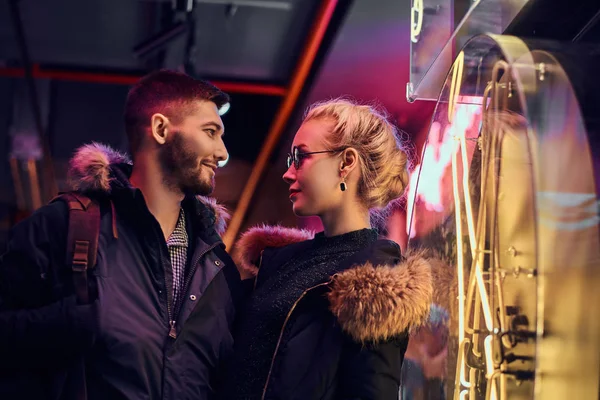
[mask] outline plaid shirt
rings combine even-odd
[[[185,214],[182,208],[181,209],[176,227],[167,240],[167,245],[170,257],[172,267],[173,283],[173,305],[178,304],[181,298],[184,284],[185,270],[187,262],[188,242],[188,235],[186,229]]]

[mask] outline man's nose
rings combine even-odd
[[[224,161],[226,161],[229,157],[229,155],[224,142],[221,137],[220,139],[219,137],[219,143],[215,152],[215,157],[219,164],[220,164]]]

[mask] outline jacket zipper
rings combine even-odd
[[[173,307],[172,290],[169,290],[169,286],[165,279],[165,289],[167,300],[167,313],[169,328],[169,337],[176,337],[175,322],[173,316]],[[162,249],[158,250],[161,254],[161,263],[164,270],[165,267],[165,256],[163,253]],[[159,243],[162,238],[157,231],[155,233],[159,241]],[[167,255],[168,257],[168,250]]]
[[[299,298],[295,301],[287,315],[282,326],[280,333],[275,350],[272,357],[271,363],[267,377],[264,387],[263,392],[261,399],[264,400],[266,395],[268,386],[272,373],[276,356],[278,352],[281,342],[285,328],[293,312],[301,300],[305,297],[307,293],[319,287],[328,285],[332,282],[328,281],[329,282],[322,283],[309,288],[304,291]]]
[[[259,259],[257,275],[254,277],[254,281],[253,290],[257,289],[256,288],[258,277],[259,272],[260,274],[260,270],[262,263],[264,250],[262,250],[260,254],[260,258]]]
[[[178,315],[181,309],[181,307],[184,301],[184,297],[188,291],[191,280],[197,268],[197,265],[201,258],[210,251],[218,246],[223,243],[219,241],[210,246],[192,260],[190,267],[190,271],[186,275],[182,291],[182,295],[177,305],[177,309],[172,311],[175,313],[170,313],[169,319],[170,319],[169,325],[170,325],[169,337],[176,339],[177,337],[176,323],[175,319]]]

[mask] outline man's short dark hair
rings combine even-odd
[[[225,93],[207,81],[193,78],[183,73],[169,70],[160,70],[149,74],[138,81],[130,90],[127,97],[124,114],[125,126],[128,137],[132,155],[136,153],[142,142],[144,131],[149,125],[151,116],[156,113],[163,113],[177,124],[186,116],[193,111],[191,107],[195,101],[210,101],[216,104],[218,110],[229,101],[229,96]]]

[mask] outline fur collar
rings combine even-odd
[[[343,330],[357,342],[378,341],[387,339],[422,324],[428,317],[433,291],[430,263],[418,253],[407,257],[399,265],[373,265],[369,263],[357,265],[333,276],[328,285],[329,291],[327,295],[331,312],[335,315]],[[258,271],[257,264],[264,249],[268,247],[277,248],[310,239],[314,236],[314,232],[278,226],[262,226],[252,228],[241,237],[237,244],[236,261],[243,277],[255,277]]]
[[[68,176],[68,180],[69,184],[73,190],[83,192],[99,192],[110,193],[112,189],[112,184],[115,179],[110,167],[119,164],[132,164],[130,159],[126,154],[119,152],[104,144],[94,142],[78,148],[70,161]],[[198,200],[214,214],[215,218],[215,229],[220,235],[225,231],[229,217],[227,210],[214,199],[209,197],[201,196],[197,196]]]
[[[311,231],[279,226],[272,226],[262,225],[250,229],[242,235],[236,244],[234,259],[243,279],[254,278],[258,272],[258,266],[262,252],[265,248],[279,248],[287,245],[312,239],[315,233]]]

